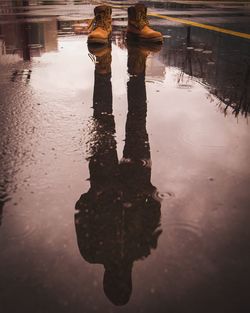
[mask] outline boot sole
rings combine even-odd
[[[111,36],[108,36],[110,37],[104,39],[100,38],[88,38],[88,39],[87,43],[90,44],[106,44],[110,42],[111,38]]]
[[[138,41],[138,42],[159,43],[159,44],[163,43],[163,37],[154,37],[150,38],[140,37],[139,35],[132,33],[127,33],[126,38],[128,39],[126,40]]]
[[[88,39],[88,44],[106,44],[110,41],[107,39],[103,40],[105,39],[97,39],[93,38],[95,39]]]

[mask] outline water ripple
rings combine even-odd
[[[153,196],[154,199],[158,201],[167,200],[171,199],[176,196],[175,195],[173,192],[169,191],[164,192],[156,191]]]
[[[189,232],[193,233],[198,236],[201,237],[202,235],[202,230],[200,226],[196,223],[192,221],[181,220],[177,221],[175,220],[171,220],[167,222],[166,222],[164,226],[167,228],[171,228],[185,230]]]

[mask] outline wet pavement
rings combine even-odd
[[[249,228],[250,178],[249,164],[250,150],[249,114],[250,110],[250,40],[200,28],[155,18],[150,19],[151,24],[165,36],[163,46],[125,43],[126,13],[122,8],[114,9],[112,45],[102,49],[88,48],[86,29],[75,25],[91,17],[93,4],[80,6],[34,6],[30,8],[6,8],[0,19],[0,169],[0,313],[32,312],[36,313],[79,312],[146,312],[194,313],[249,312],[250,255],[249,248],[250,232]],[[244,16],[223,16],[218,10],[216,18],[204,10],[202,22],[250,34],[248,10],[244,8]],[[172,9],[160,8],[155,4],[150,11],[170,15]],[[201,22],[199,14],[194,14],[189,19]]]

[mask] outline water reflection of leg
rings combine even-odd
[[[160,51],[161,46],[153,44],[142,45],[134,44],[128,44],[128,74],[131,75],[127,85],[128,91],[128,110],[126,126],[126,134],[125,145],[123,153],[123,158],[120,165],[121,173],[123,180],[124,189],[131,204],[135,201],[136,210],[141,214],[141,210],[147,207],[148,211],[145,216],[144,222],[149,222],[148,226],[150,230],[147,235],[152,235],[152,233],[158,226],[160,215],[160,205],[158,200],[153,199],[156,189],[151,183],[151,164],[150,149],[148,135],[146,128],[147,104],[145,80],[146,62],[148,55],[152,52]],[[151,222],[146,218],[151,209],[152,216]],[[156,240],[153,245],[156,246]],[[147,233],[147,226],[145,230]]]
[[[111,74],[111,47],[108,46],[100,48],[99,46],[92,46],[88,49],[95,57],[95,76],[93,100],[93,124],[94,128],[93,131],[95,135],[92,138],[91,142],[92,156],[90,159],[89,167],[90,171],[91,185],[96,184],[103,185],[103,188],[106,184],[106,181],[111,179],[115,175],[117,163],[116,141],[114,137],[115,133],[115,128],[114,117],[112,113],[112,97]]]
[[[90,145],[91,155],[89,159],[90,181],[91,187],[88,193],[91,197],[94,194],[100,194],[102,189],[106,189],[107,185],[107,182],[112,182],[116,172],[117,161],[116,142],[114,137],[115,133],[115,128],[114,117],[112,114],[112,97],[111,74],[111,47],[107,46],[89,45],[89,51],[95,60],[95,75],[93,99],[93,107],[92,130],[90,136]],[[93,199],[94,202],[97,199]]]
[[[75,216],[75,221],[78,245],[81,254],[85,260],[91,263],[103,264],[105,268],[104,281],[103,279],[104,290],[108,298],[114,303],[118,305],[124,302],[124,288],[118,288],[117,281],[121,281],[119,274],[120,270],[115,271],[113,267],[109,266],[113,261],[119,259],[119,243],[117,239],[117,229],[120,223],[119,204],[118,161],[116,149],[114,116],[112,114],[111,66],[110,68],[111,56],[111,51],[110,47],[101,48],[92,46],[88,49],[96,59],[95,74],[95,81],[93,99],[93,128],[92,135],[90,139],[91,149],[91,155],[89,159],[90,183],[90,188],[88,192],[82,195],[75,205],[78,212]]]
[[[135,175],[139,185],[145,183],[145,181],[150,181],[151,168],[150,150],[148,136],[146,128],[147,105],[145,81],[146,61],[151,51],[156,52],[160,50],[161,46],[156,44],[139,45],[137,44],[128,44],[128,71],[130,78],[127,85],[128,97],[128,110],[126,126],[126,137],[122,163],[129,164],[130,169],[134,163],[135,170],[140,171],[142,175]]]

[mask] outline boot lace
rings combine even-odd
[[[146,25],[149,26],[149,22],[148,19],[146,12],[147,11],[142,11],[144,12],[139,12],[138,15],[138,23],[140,27],[141,28],[142,28]]]
[[[99,27],[104,28],[102,29],[106,29],[108,28],[105,16],[105,14],[99,14],[95,16],[90,22],[88,28],[90,31],[94,30]]]

